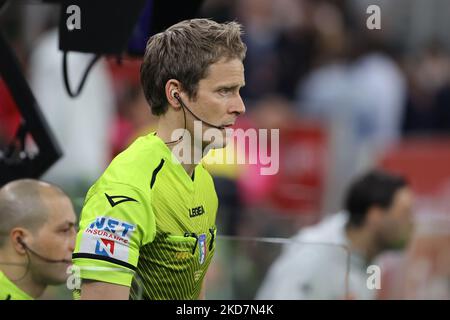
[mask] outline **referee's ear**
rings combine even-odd
[[[16,252],[20,255],[25,255],[26,253],[26,249],[24,243],[27,241],[25,240],[27,237],[26,232],[24,229],[20,228],[14,228],[10,233],[10,237],[11,245],[15,252]]]
[[[181,94],[181,84],[178,80],[174,79],[171,79],[166,82],[165,89],[165,93],[169,106],[170,106],[177,110],[181,109],[181,105],[177,98],[175,93],[178,93],[179,97]]]

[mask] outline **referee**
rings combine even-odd
[[[220,24],[208,19],[194,19],[180,22],[149,39],[141,70],[141,81],[144,93],[154,115],[159,117],[157,131],[138,139],[114,159],[104,173],[88,191],[82,211],[73,259],[74,264],[80,268],[82,281],[81,290],[81,299],[202,299],[203,280],[214,253],[216,230],[215,224],[218,202],[212,178],[197,159],[189,161],[173,148],[186,143],[193,154],[199,147],[202,155],[206,146],[211,145],[211,139],[204,138],[206,130],[213,128],[226,137],[225,128],[230,127],[245,110],[239,91],[245,84],[243,62],[247,48],[241,38],[242,30],[240,24],[233,22]],[[200,138],[195,129],[199,122],[203,130]]]
[[[68,268],[71,263],[71,254],[74,248],[75,236],[75,223],[76,217],[70,199],[58,188],[50,184],[30,179],[22,179],[8,183],[0,189],[0,300],[31,300],[40,297],[48,285],[56,285],[63,284],[68,276]]]

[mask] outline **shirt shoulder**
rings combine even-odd
[[[34,299],[18,287],[6,277],[7,276],[0,271],[0,300],[34,300]]]
[[[155,133],[151,133],[146,136],[137,138],[130,146],[114,158],[108,167],[97,182],[98,184],[109,183],[117,183],[126,185],[130,185],[136,188],[146,192],[150,189],[153,174],[167,159],[170,152],[160,139],[153,134]]]
[[[196,185],[200,192],[204,192],[204,193],[209,195],[210,200],[214,201],[217,206],[218,199],[215,187],[214,181],[212,176],[206,168],[200,163],[197,167],[195,171],[195,179],[198,179]]]
[[[215,185],[213,177],[210,172],[207,170],[201,162],[196,168],[195,173],[195,179],[198,179],[197,182],[200,182],[200,188],[206,188],[210,189],[213,188],[215,192]]]

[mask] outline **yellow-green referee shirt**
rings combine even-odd
[[[73,256],[74,265],[80,267],[81,278],[131,286],[131,298],[158,299],[197,299],[200,293],[202,282],[214,252],[214,240],[216,233],[215,222],[218,202],[212,178],[201,164],[196,166],[192,178],[188,175],[180,163],[176,161],[168,147],[154,132],[146,136],[138,138],[133,144],[115,158],[103,174],[87,193],[80,220],[80,227]]]
[[[0,300],[34,300],[33,298],[26,293],[21,289],[15,285],[12,281],[8,279],[4,273],[0,271]]]

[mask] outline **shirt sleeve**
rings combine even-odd
[[[80,278],[130,286],[138,263],[140,246],[152,242],[156,233],[155,220],[151,205],[151,193],[145,194],[136,188],[125,184],[113,183],[100,188],[94,186],[88,193],[81,215],[80,226],[76,241],[76,246],[72,257],[74,265],[79,268]]]

